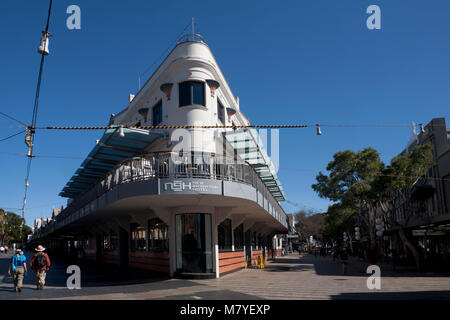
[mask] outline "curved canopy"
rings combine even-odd
[[[82,194],[94,186],[98,180],[104,178],[112,168],[123,160],[143,153],[148,146],[155,140],[162,135],[160,134],[141,129],[132,129],[124,128],[119,131],[119,127],[112,129],[107,129],[101,138],[82,163],[80,167],[75,173],[60,193],[60,197],[75,198]],[[119,133],[123,130],[123,136]]]

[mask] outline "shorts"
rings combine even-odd
[[[348,265],[348,261],[342,261],[341,263],[345,265]]]

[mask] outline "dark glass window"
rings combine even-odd
[[[112,232],[108,234],[104,234],[103,239],[103,246],[104,250],[117,250],[118,248],[118,234],[113,232]]]
[[[225,109],[220,100],[217,100],[217,110],[218,118],[222,123],[223,125],[225,122]]]
[[[152,125],[157,126],[155,125],[159,125],[162,121],[162,101],[159,102],[159,103],[155,105],[152,109],[153,120]]]
[[[231,220],[226,218],[223,222],[218,225],[218,241],[219,249],[224,250],[231,249],[232,243],[232,233]]]
[[[189,105],[191,104],[191,87],[190,82],[184,82],[179,84],[179,107]]]
[[[131,250],[134,251],[142,251],[146,250],[146,240],[145,242],[146,236],[146,232],[145,228],[137,224],[132,224],[131,227]]]
[[[179,107],[195,104],[205,106],[205,86],[203,82],[186,81],[186,82],[179,83]]]
[[[157,218],[149,220],[149,232],[148,236],[149,242],[149,250],[158,251],[164,251],[168,250],[168,227],[160,218]]]
[[[234,230],[234,242],[235,250],[243,249],[244,245],[244,234],[243,223],[236,228]]]
[[[204,83],[194,82],[192,84],[193,97],[192,100],[193,100],[193,104],[202,105],[204,106],[205,104]]]

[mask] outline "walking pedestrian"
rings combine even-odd
[[[4,248],[6,255],[8,252],[8,248],[6,245]]]
[[[14,291],[17,292],[21,292],[23,281],[24,276],[27,274],[26,258],[21,249],[17,249],[16,254],[12,257],[8,272],[8,275],[11,275],[11,269],[13,273],[14,287]]]
[[[349,257],[348,252],[346,247],[343,247],[339,254],[339,257],[341,261],[342,269],[342,274],[344,274],[344,276],[347,272],[348,266],[348,261]]]
[[[47,254],[43,252],[45,249],[42,245],[38,245],[35,249],[36,252],[33,257],[30,263],[30,267],[35,274],[36,274],[36,278],[37,290],[43,290],[45,283],[46,274],[50,267],[50,260]]]
[[[4,252],[4,248],[2,245],[0,248],[0,252],[3,253]]]

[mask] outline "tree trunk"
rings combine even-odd
[[[399,235],[404,245],[410,250],[414,257],[416,263],[416,267],[419,272],[421,269],[421,263],[419,253],[417,249],[414,246],[407,238],[405,234],[404,230],[401,226],[399,230]]]
[[[352,238],[350,232],[347,232],[348,234],[350,246],[351,255],[353,256],[354,252],[353,251]]]

